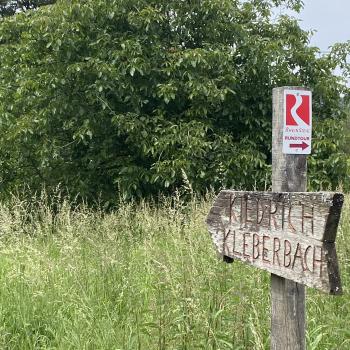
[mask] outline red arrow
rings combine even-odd
[[[306,143],[304,142],[300,143],[302,144],[290,144],[290,148],[302,148],[303,151],[305,149],[310,146]]]

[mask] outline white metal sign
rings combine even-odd
[[[284,110],[283,141],[283,154],[311,154],[312,123],[312,98],[311,91],[297,90],[284,90]]]

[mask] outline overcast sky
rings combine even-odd
[[[311,45],[319,47],[323,52],[328,51],[328,47],[336,42],[342,42],[350,40],[350,0],[304,0],[304,8],[299,14],[293,13],[294,17],[300,19],[300,25],[302,28],[307,30],[312,29],[317,30],[311,40]]]

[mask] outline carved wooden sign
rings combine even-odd
[[[207,224],[214,243],[219,254],[225,257],[237,259],[280,276],[321,290],[331,294],[342,294],[335,244],[337,229],[344,197],[341,193],[319,192],[284,192],[280,193],[266,192],[249,192],[224,190],[219,193],[207,217]]]

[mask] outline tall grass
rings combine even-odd
[[[73,207],[65,200],[50,206],[45,198],[34,202],[26,202],[16,199],[0,208],[0,349],[149,349],[269,349],[270,311],[269,274],[236,262],[228,265],[217,259],[203,220],[211,204],[211,200],[195,201],[185,205],[176,197],[156,206],[148,203],[122,205],[119,210],[108,214],[82,206]],[[308,321],[308,345],[310,349],[350,349],[350,306],[349,283],[350,270],[349,259],[350,244],[349,203],[346,204],[338,238],[339,256],[344,287],[344,297],[331,297],[310,289],[307,297]]]

